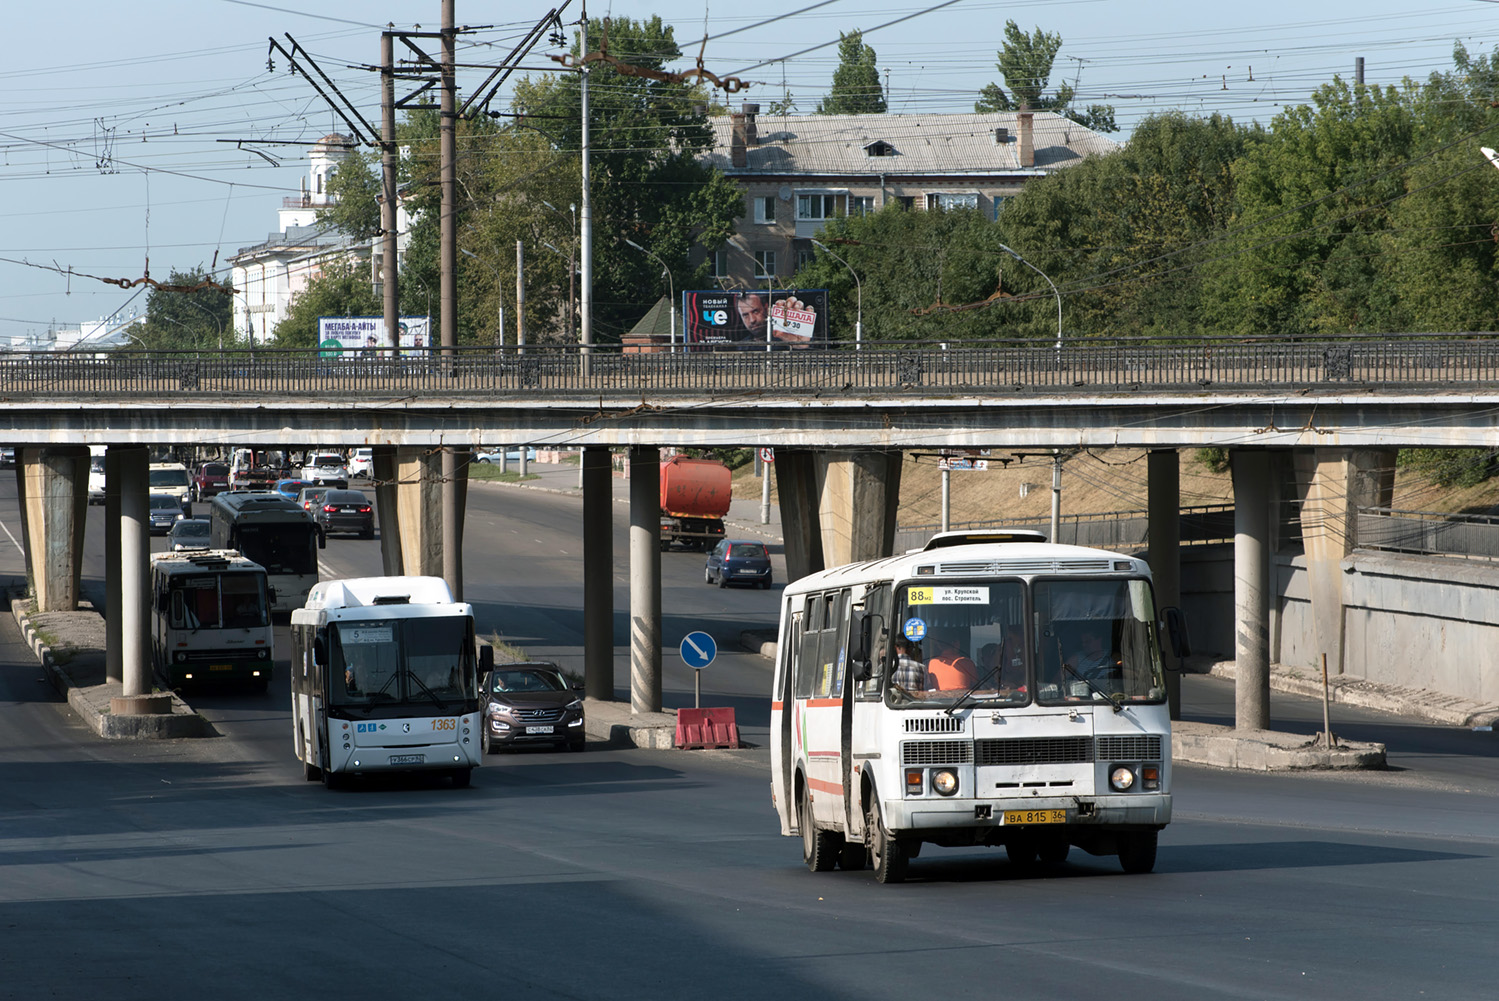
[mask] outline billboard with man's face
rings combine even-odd
[[[690,291],[683,294],[685,343],[691,349],[739,348],[763,350],[768,342],[778,347],[825,346],[828,342],[827,290],[735,291]]]

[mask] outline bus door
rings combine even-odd
[[[793,744],[792,722],[796,714],[792,683],[802,632],[802,596],[785,597],[778,644],[777,671],[773,688],[770,740],[773,765],[772,780],[772,794],[784,835],[792,835],[796,814],[793,779],[796,757],[792,752]]]
[[[844,778],[847,806],[847,833],[856,840],[862,839],[864,826],[861,787],[865,769],[870,771],[869,779],[873,781],[874,762],[881,758],[882,681],[890,655],[889,633],[891,586],[886,583],[870,587],[860,605],[850,614],[848,648],[860,656],[851,656],[844,700]]]
[[[845,740],[843,702],[847,654],[846,642],[850,594],[845,590],[808,596],[802,641],[797,662],[796,690],[798,718],[794,724],[800,736],[804,773],[811,796],[814,817],[820,822],[844,828],[846,812],[843,759]]]

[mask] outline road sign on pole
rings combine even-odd
[[[773,448],[759,448],[759,458],[762,463],[772,464],[774,461]]]
[[[700,680],[701,670],[711,664],[716,656],[716,643],[710,635],[701,631],[688,632],[681,642],[679,652],[685,664],[695,671],[695,708],[700,708]]]

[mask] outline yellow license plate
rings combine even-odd
[[[1038,810],[1020,810],[1004,812],[1004,825],[1057,824],[1065,823],[1067,818],[1065,809],[1040,809]]]
[[[209,666],[209,671],[232,671],[234,668],[232,664],[215,664]]]

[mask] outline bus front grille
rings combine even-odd
[[[904,722],[904,728],[906,733],[960,733],[964,731],[965,721],[960,717],[945,715],[934,717],[907,717]]]
[[[1056,737],[1052,738],[1030,738],[988,739],[976,741],[975,761],[979,765],[1020,765],[1085,763],[1093,760],[1092,737]]]
[[[1099,759],[1120,760],[1159,760],[1162,756],[1162,738],[1158,735],[1122,735],[1095,737]]]
[[[963,764],[972,760],[972,743],[961,740],[933,740],[929,741],[905,741],[902,746],[902,761],[904,765],[922,765]]]

